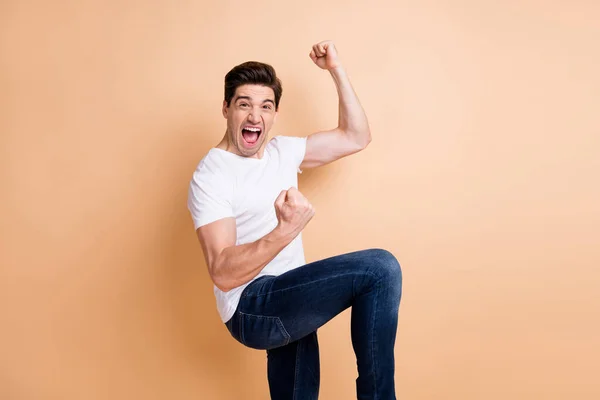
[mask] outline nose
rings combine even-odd
[[[253,124],[261,122],[260,121],[260,115],[258,111],[254,109],[252,109],[249,113],[248,120],[249,118],[249,122]]]

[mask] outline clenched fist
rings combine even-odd
[[[308,201],[296,188],[291,187],[287,190],[283,190],[277,198],[274,204],[278,222],[278,227],[283,234],[287,236],[296,237],[304,228],[315,214],[314,207]]]
[[[323,41],[319,43],[314,45],[313,45],[310,57],[315,64],[321,68],[329,70],[342,66],[340,61],[333,41]]]

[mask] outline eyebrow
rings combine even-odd
[[[244,100],[252,101],[250,100],[252,100],[250,96],[240,96],[236,98],[235,101],[236,102],[243,99]],[[263,104],[269,102],[273,104],[274,106],[275,102],[271,99],[267,99],[263,101]]]

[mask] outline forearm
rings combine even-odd
[[[340,66],[329,70],[336,85],[339,99],[339,111],[338,128],[353,139],[359,145],[365,146],[371,141],[371,135],[367,117],[361,104],[352,86],[347,73],[344,68]]]
[[[211,276],[216,286],[225,292],[242,285],[250,281],[292,241],[298,235],[284,233],[278,228],[275,229],[260,239],[254,242],[225,248],[217,258],[212,269]]]

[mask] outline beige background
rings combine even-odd
[[[273,64],[285,83],[279,121],[271,133],[302,136],[337,123],[337,99],[332,79],[307,57],[313,43],[334,39],[370,119],[374,140],[365,152],[301,175],[300,187],[319,211],[304,233],[308,261],[359,249],[381,246],[395,253],[403,266],[405,282],[396,350],[399,399],[600,399],[600,232],[600,75],[600,3],[593,1],[327,1],[182,2],[158,1],[3,1],[0,5],[0,169],[1,173],[0,332],[0,398],[10,400],[87,399],[266,399],[265,353],[244,348],[227,335],[217,316],[210,282],[185,204],[189,178],[199,159],[221,139],[226,124],[220,113],[224,74],[237,63],[255,59]],[[355,371],[347,311],[321,330],[323,399],[353,399]]]

